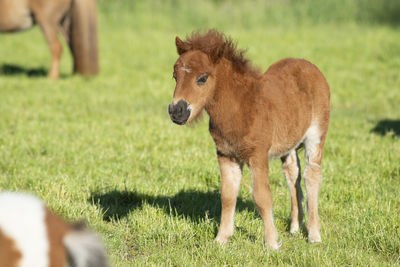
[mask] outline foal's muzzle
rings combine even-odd
[[[173,103],[170,104],[168,109],[170,117],[173,122],[177,124],[182,125],[186,123],[189,117],[191,112],[190,110],[187,102],[183,100],[179,100],[177,104],[174,105]]]

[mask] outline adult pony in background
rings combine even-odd
[[[48,76],[53,79],[57,79],[59,75],[59,66],[62,50],[62,46],[58,38],[58,32],[62,33],[68,44],[72,53],[74,62],[74,72],[86,75],[94,75],[98,73],[99,69],[98,62],[97,29],[96,6],[95,0],[0,0],[0,32],[14,32],[31,28],[36,23],[40,26],[44,34],[49,45],[52,56],[52,64]]]

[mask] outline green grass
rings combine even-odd
[[[0,36],[0,189],[32,192],[45,200],[52,209],[69,220],[82,219],[103,236],[114,266],[163,265],[185,266],[222,265],[264,266],[269,265],[336,266],[352,265],[367,266],[391,266],[400,265],[400,52],[398,27],[379,19],[367,23],[350,7],[352,2],[343,0],[347,5],[343,13],[324,11],[322,21],[309,12],[299,12],[295,10],[312,10],[310,1],[303,7],[297,3],[293,8],[285,1],[269,3],[232,1],[203,2],[198,4],[175,1],[131,2],[102,0],[99,6],[101,75],[89,79],[71,75],[71,58],[65,48],[61,66],[61,79],[57,82],[49,81],[43,74],[49,68],[50,54],[39,28],[19,34]],[[305,233],[292,236],[288,233],[290,207],[288,190],[277,160],[271,163],[270,180],[273,193],[275,220],[283,245],[279,252],[271,252],[263,247],[262,222],[254,205],[247,185],[251,185],[250,173],[245,169],[235,220],[236,230],[231,242],[226,247],[219,247],[213,241],[218,229],[220,211],[219,188],[219,173],[213,141],[208,133],[207,117],[195,127],[180,127],[170,121],[166,110],[173,93],[172,67],[177,57],[173,40],[177,34],[183,37],[195,29],[217,27],[238,41],[239,47],[248,48],[248,58],[265,69],[273,62],[284,57],[297,57],[309,59],[322,70],[331,86],[332,114],[323,163],[323,181],[320,194],[320,211],[322,244],[308,245]],[[263,12],[275,16],[263,19]]]

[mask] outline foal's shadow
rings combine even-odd
[[[194,190],[182,190],[173,196],[153,195],[145,194],[132,191],[120,191],[114,190],[106,193],[93,193],[89,201],[100,207],[103,212],[103,220],[110,221],[113,219],[120,219],[126,216],[132,211],[139,209],[146,203],[153,206],[161,208],[164,212],[171,216],[182,216],[190,219],[194,222],[199,222],[206,217],[220,221],[221,205],[220,195],[217,190],[213,191],[202,192]],[[237,211],[248,209],[247,210],[256,212],[254,204],[250,201],[238,197],[237,202]]]
[[[47,76],[47,71],[43,68],[25,68],[17,65],[9,64],[3,64],[0,68],[0,75],[6,75],[8,76],[19,75],[23,74],[29,77],[40,77]]]
[[[400,137],[400,120],[394,120],[386,119],[378,122],[376,125],[371,131],[372,132],[379,134],[383,136],[390,133],[391,135],[392,133],[393,137]]]

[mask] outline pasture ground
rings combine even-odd
[[[284,13],[293,7],[283,5],[257,7],[258,0],[252,5],[235,1],[203,2],[198,6],[180,1],[150,1],[133,5],[126,1],[103,1],[99,2],[101,76],[89,79],[71,75],[71,59],[65,46],[61,67],[61,79],[57,82],[49,81],[45,76],[50,64],[50,53],[38,27],[24,33],[0,35],[0,190],[29,190],[44,199],[53,210],[69,220],[83,219],[104,238],[113,266],[167,265],[180,266],[214,266],[219,265],[266,266],[270,265],[333,266],[355,265],[366,266],[394,266],[400,263],[400,29],[395,24],[379,20],[371,23],[346,17],[320,21],[303,10]],[[305,58],[316,64],[326,76],[331,88],[331,120],[323,164],[323,181],[320,194],[321,244],[308,245],[305,232],[292,237],[288,232],[290,207],[289,194],[278,160],[271,162],[270,182],[273,193],[275,221],[283,245],[277,253],[263,248],[263,226],[250,195],[251,179],[246,167],[235,217],[236,231],[230,243],[222,248],[213,242],[220,220],[219,173],[213,141],[209,135],[207,115],[196,127],[180,127],[170,121],[166,110],[173,93],[172,67],[177,57],[174,45],[174,35],[184,36],[196,28],[216,27],[234,38],[241,48],[248,48],[248,57],[257,65],[265,69],[274,62],[285,57]],[[269,19],[264,19],[261,12],[272,8]],[[327,8],[324,14],[337,14]]]

